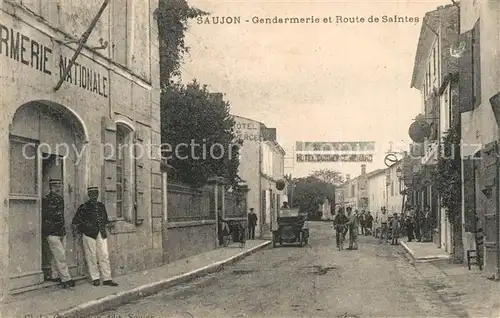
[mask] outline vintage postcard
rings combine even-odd
[[[455,317],[500,317],[500,0],[0,0],[0,150],[0,299],[1,317]]]

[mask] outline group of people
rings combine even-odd
[[[421,242],[429,239],[431,228],[430,210],[427,206],[421,214],[410,206],[406,206],[405,213],[394,213],[390,216],[385,206],[381,208],[381,213],[374,219],[370,212],[360,211],[356,210],[353,212],[351,207],[344,208],[340,208],[334,219],[334,226],[336,230],[336,242],[338,247],[340,234],[345,238],[349,232],[349,249],[358,249],[357,237],[360,230],[363,235],[373,235],[379,239],[379,244],[388,243],[390,235],[391,245],[398,245],[401,237],[406,235],[410,242],[415,239]]]
[[[358,236],[360,228],[362,235],[370,235],[367,233],[371,233],[373,218],[369,212],[362,211],[360,214],[357,209],[353,214],[352,207],[347,207],[344,212],[344,208],[340,208],[338,212],[334,218],[333,222],[336,233],[336,244],[338,248],[340,244],[340,237],[344,239],[349,232],[349,245],[348,250],[354,250],[358,249]]]
[[[82,235],[83,248],[87,265],[93,286],[99,286],[101,275],[103,280],[103,285],[112,286],[118,286],[118,284],[112,280],[107,243],[107,228],[111,227],[113,223],[108,219],[108,215],[104,204],[98,201],[99,195],[99,191],[97,187],[91,187],[87,188],[89,200],[80,206],[77,210],[72,222],[73,229]],[[65,204],[62,195],[62,182],[58,179],[51,179],[49,182],[49,193],[42,199],[42,235],[47,242],[52,258],[52,272],[45,278],[48,280],[61,283],[63,288],[75,287],[75,283],[69,272],[65,248],[66,240]]]

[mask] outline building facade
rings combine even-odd
[[[458,116],[453,116],[456,107],[452,107],[458,97],[458,59],[451,54],[454,45],[458,38],[459,7],[451,4],[446,6],[442,6],[426,14],[423,20],[414,63],[411,87],[417,89],[421,92],[422,108],[417,120],[423,124],[427,130],[423,143],[423,151],[421,160],[422,172],[426,179],[430,179],[437,163],[440,152],[440,145],[445,134],[453,124],[459,125]],[[418,207],[417,214],[423,213],[427,209],[431,210],[430,225],[433,231],[424,239],[433,241],[437,246],[449,250],[451,237],[450,224],[446,217],[446,213],[441,206],[439,196],[432,182],[426,182],[416,194],[414,202]]]
[[[462,161],[463,207],[462,214],[464,250],[473,249],[480,249],[484,255],[484,270],[489,274],[493,274],[499,279],[500,269],[499,240],[500,236],[498,194],[498,149],[500,114],[500,75],[498,71],[500,67],[500,61],[496,53],[500,50],[498,22],[500,18],[500,3],[496,1],[460,1],[460,32],[459,107],[461,115]],[[479,231],[484,232],[484,246],[475,246],[474,233]]]
[[[258,216],[258,223],[256,227],[256,236],[261,237],[270,233],[273,217],[275,218],[277,210],[282,203],[285,197],[284,192],[286,189],[280,191],[276,189],[276,181],[284,178],[284,157],[285,153],[283,149],[276,140],[276,129],[268,128],[263,124],[257,121],[239,116],[233,116],[235,120],[235,131],[239,138],[243,140],[243,145],[240,151],[240,158],[239,175],[245,182],[249,190],[247,197],[247,204],[248,208],[254,208]]]
[[[284,160],[285,152],[276,139],[276,128],[266,128],[262,123],[263,135],[263,139],[261,145],[262,150],[261,181],[261,200],[264,212],[261,219],[262,229],[262,235],[266,237],[272,237],[272,231],[277,229],[277,214],[283,202],[288,200],[286,197],[286,189],[280,190],[276,189],[276,182],[281,179],[284,179]]]
[[[386,180],[385,169],[379,169],[368,173],[367,177],[368,181],[368,194],[369,200],[368,211],[370,211],[375,220],[379,215],[382,207],[386,206]]]
[[[79,237],[70,230],[69,225],[79,205],[85,202],[87,186],[96,186],[100,188],[101,201],[106,205],[109,216],[116,223],[108,240],[113,276],[161,265],[163,260],[162,243],[162,228],[165,218],[162,206],[162,185],[159,153],[151,145],[160,145],[160,107],[158,30],[153,16],[159,1],[113,1],[106,7],[72,68],[66,71],[78,45],[75,35],[83,34],[100,10],[103,1],[2,1],[0,9],[0,82],[4,92],[0,96],[0,105],[3,111],[0,120],[0,146],[9,150],[0,156],[0,199],[4,205],[0,211],[1,243],[0,289],[3,293],[43,284],[46,250],[41,234],[41,199],[47,193],[49,178],[62,179],[65,204],[65,218],[68,225],[67,254],[71,274],[76,278],[85,275],[85,264]],[[136,144],[135,151],[119,151],[129,144]]]
[[[403,181],[398,174],[400,173],[402,174],[403,165],[403,161],[399,160],[391,166],[385,169],[385,193],[386,201],[385,205],[387,209],[388,214],[399,213],[404,213],[402,208],[404,203],[403,200],[404,198],[402,192],[404,188],[404,184]]]

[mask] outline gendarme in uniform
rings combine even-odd
[[[105,206],[102,202],[98,201],[99,192],[97,187],[90,187],[86,190],[88,191],[89,200],[80,206],[77,211],[72,223],[82,235],[83,246],[86,260],[91,278],[94,286],[100,286],[100,278],[102,275],[103,281],[103,285],[114,286],[118,286],[118,284],[112,281],[107,242],[107,234],[106,227],[110,224]]]
[[[65,246],[66,244],[66,234],[64,212],[64,200],[62,196],[62,182],[58,179],[50,179],[49,184],[50,192],[42,200],[42,235],[47,241],[52,256],[51,263],[52,268],[50,281],[61,281],[63,288],[74,287],[75,283],[70,276],[67,262]]]

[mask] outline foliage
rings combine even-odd
[[[217,99],[208,91],[206,86],[202,86],[194,81],[186,85],[172,84],[162,92],[161,107],[161,128],[162,144],[169,146],[163,149],[163,155],[168,158],[168,162],[175,170],[172,178],[196,186],[205,184],[209,178],[216,176],[227,178],[232,186],[236,186],[241,179],[237,176],[239,164],[239,150],[243,142],[237,138],[233,128],[235,123],[229,112],[230,104],[221,98]]]
[[[312,175],[305,178],[296,178],[292,180],[295,186],[292,201],[291,203],[293,207],[299,207],[300,210],[307,212],[310,216],[314,216],[317,214],[319,206],[324,203],[325,199],[330,201],[334,200],[334,185],[328,183]]]
[[[339,185],[343,183],[344,181],[342,174],[338,171],[330,169],[321,169],[313,172],[311,175],[321,180],[326,183],[328,183],[334,185]]]
[[[461,168],[460,145],[460,137],[459,126],[454,126],[448,130],[441,145],[437,164],[435,170],[433,181],[441,200],[441,206],[446,209],[447,216],[451,224],[454,224],[460,221],[461,209]]]
[[[201,16],[209,15],[208,13],[188,5],[186,0],[160,0],[158,9],[155,12],[155,16],[158,23],[160,46],[161,87],[169,86],[171,78],[180,75],[179,69],[183,55],[189,52],[189,48],[185,43],[185,33],[188,28],[188,20]]]

